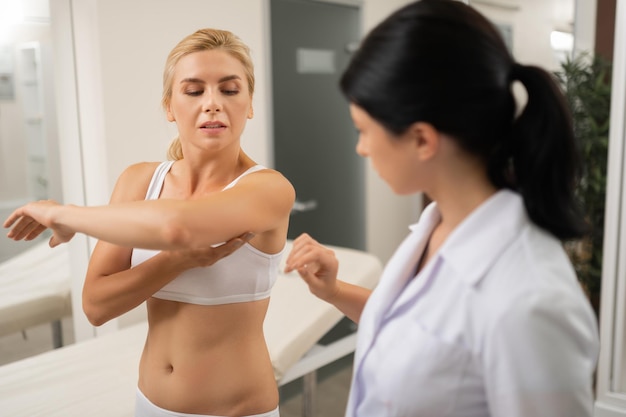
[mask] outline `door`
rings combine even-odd
[[[365,203],[364,188],[365,177],[364,162],[355,152],[357,135],[349,114],[348,103],[341,93],[338,86],[340,77],[347,65],[360,33],[360,9],[355,6],[308,0],[271,0],[271,25],[274,131],[274,166],[287,177],[295,187],[297,200],[291,215],[289,237],[293,239],[305,231],[322,243],[359,249],[365,249]]]

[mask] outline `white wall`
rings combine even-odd
[[[550,40],[550,33],[554,30],[573,32],[574,11],[576,0],[492,0],[488,1],[473,0],[469,3],[495,23],[511,25],[513,36],[513,52],[517,60],[522,63],[541,66],[551,71],[559,69],[559,62],[551,47]]]
[[[597,1],[595,0],[576,0],[575,11],[575,20],[574,31],[575,35],[574,44],[574,49],[576,52],[589,51],[593,51],[595,48],[595,39],[596,19]]]

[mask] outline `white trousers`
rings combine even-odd
[[[154,404],[137,388],[135,412],[135,417],[227,417],[225,416],[215,416],[195,414],[190,414],[171,411],[159,407]],[[279,407],[269,412],[247,416],[245,417],[279,417]]]

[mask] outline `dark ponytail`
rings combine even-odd
[[[527,91],[527,103],[522,113],[514,122],[511,133],[512,155],[516,187],[523,197],[530,218],[538,225],[546,229],[561,239],[579,238],[588,231],[581,205],[576,196],[576,188],[581,175],[581,162],[579,150],[574,135],[571,115],[563,94],[552,76],[540,67],[513,64],[511,71],[511,79],[521,82]]]
[[[367,35],[343,75],[340,85],[345,96],[394,134],[401,134],[417,121],[426,122],[453,138],[465,151],[482,158],[490,179],[497,188],[510,188],[521,194],[531,220],[561,239],[580,237],[586,230],[583,214],[574,194],[580,172],[580,163],[571,120],[564,98],[556,83],[547,72],[536,67],[516,64],[498,31],[487,19],[471,7],[455,0],[420,0],[401,8],[382,22]],[[521,115],[515,119],[516,105],[512,92],[512,82],[521,81],[528,93],[528,102]]]

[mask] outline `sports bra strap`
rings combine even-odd
[[[236,185],[239,180],[245,176],[252,173],[256,172],[260,170],[267,169],[266,167],[259,164],[256,165],[251,167],[244,172],[225,187],[222,189],[225,190],[231,188],[235,185]]]
[[[148,200],[154,199],[158,199],[160,195],[163,185],[165,177],[171,168],[171,167],[175,161],[164,161],[157,167],[153,175],[147,191],[145,199]]]
[[[156,169],[153,175],[147,191],[145,199],[147,200],[154,199],[158,199],[160,195],[164,182],[166,176],[175,161],[163,161]],[[253,166],[248,169],[226,186],[222,189],[225,190],[231,188],[237,184],[240,179],[247,175],[267,168],[265,166],[257,164],[258,165]]]

